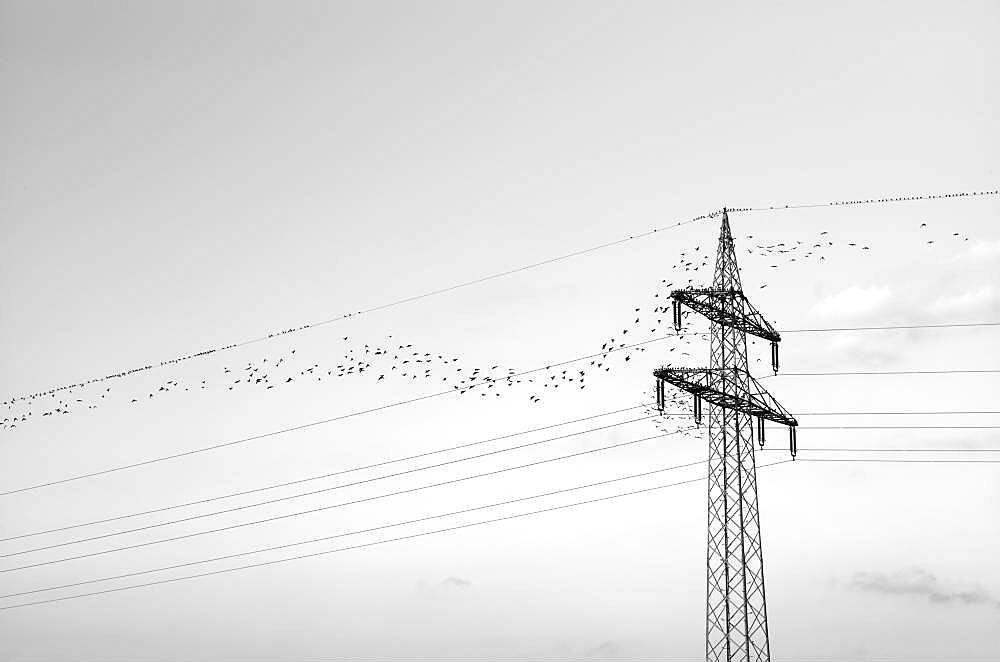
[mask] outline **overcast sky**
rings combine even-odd
[[[676,223],[717,209],[997,189],[999,6],[993,2],[692,3],[486,2],[32,2],[0,1],[0,222],[3,226],[1,398],[36,392],[330,318]],[[602,503],[239,572],[0,612],[0,659],[17,661],[403,659],[697,659],[704,656],[705,483],[692,483]],[[464,369],[526,370],[594,353],[606,342],[666,336],[665,325],[645,328],[669,281],[684,284],[679,256],[714,251],[719,222],[712,218],[507,277],[75,391],[67,414],[41,415],[1,432],[0,492],[105,469],[435,393],[444,381],[368,373],[318,381],[302,371],[383,345],[455,358]],[[759,471],[771,651],[776,660],[1000,660],[1000,464],[795,463]],[[1000,320],[1000,202],[995,196],[882,205],[738,213],[731,216],[747,296],[780,329]],[[670,339],[589,370],[584,389],[514,385],[498,396],[450,395],[105,476],[0,497],[0,536],[7,537],[249,489],[639,405],[650,400],[653,370],[687,347],[693,366],[708,362],[708,344]],[[705,459],[705,429],[484,479],[149,547],[0,574],[3,595],[356,530]],[[998,448],[992,415],[816,416],[827,411],[997,411],[999,375],[773,376],[762,384],[800,419],[800,457],[835,457],[809,448]],[[982,328],[783,335],[782,370],[789,372],[1000,369],[997,330]],[[228,515],[2,559],[3,569],[312,508],[655,435],[659,428],[643,421],[482,459]],[[0,600],[0,606],[356,544],[699,477],[696,467],[507,507],[109,584]],[[294,380],[274,388],[233,388],[231,372],[284,358]],[[119,530],[119,523],[0,543],[0,555]],[[770,254],[754,246],[829,241],[824,258]],[[638,417],[637,411],[484,446],[491,449]],[[138,525],[260,500],[269,494],[126,521]],[[822,430],[837,426],[967,426],[959,430]],[[757,464],[783,459],[784,432],[775,429]],[[750,366],[767,375],[767,346],[755,343]],[[333,479],[282,491],[284,495],[337,484]],[[680,430],[688,417],[659,424]],[[711,282],[705,267],[692,284]]]

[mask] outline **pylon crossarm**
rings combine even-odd
[[[690,368],[660,368],[654,372],[654,377],[703,399],[716,406],[730,409],[792,427],[798,426],[796,419],[786,410],[747,372],[730,369]],[[743,379],[749,380],[750,390],[748,397],[742,397],[732,392],[734,388],[723,388],[725,380],[733,383]]]
[[[654,371],[654,377],[695,395],[702,395],[710,390],[710,383],[709,374],[711,370],[707,368],[661,368]]]
[[[703,288],[687,288],[671,291],[671,297],[675,302],[685,305],[713,322],[741,330],[749,334],[777,343],[782,339],[776,329],[761,315],[740,290],[726,290]],[[731,303],[725,304],[726,299],[740,299],[743,305],[735,306]]]

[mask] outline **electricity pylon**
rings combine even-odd
[[[728,217],[724,208],[712,288],[688,288],[671,291],[675,328],[680,331],[683,304],[711,321],[710,368],[661,368],[654,371],[658,408],[663,411],[667,383],[693,394],[695,423],[701,424],[702,400],[709,402],[708,521],[706,655],[708,662],[770,662],[753,437],[753,417],[757,418],[757,438],[763,448],[765,419],[789,426],[790,452],[795,459],[797,421],[748,373],[747,362],[747,333],[771,341],[772,368],[777,374],[779,334],[753,306],[743,294]]]

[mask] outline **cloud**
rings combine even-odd
[[[449,576],[444,579],[433,583],[422,581],[418,582],[415,587],[415,594],[422,599],[436,601],[457,599],[457,596],[468,594],[473,585],[471,581],[457,576]]]
[[[856,590],[887,595],[922,597],[933,603],[952,603],[968,605],[986,605],[1000,609],[1000,600],[984,589],[958,590],[942,586],[936,577],[928,571],[915,567],[889,574],[878,572],[859,572],[854,575],[849,585]]]
[[[887,286],[873,286],[865,288],[854,286],[820,300],[813,305],[813,311],[823,315],[830,316],[851,317],[871,312],[885,305],[892,296],[892,290]]]
[[[592,658],[608,658],[617,657],[623,654],[623,647],[618,643],[614,641],[605,641],[599,645],[588,650],[585,657]]]
[[[931,311],[938,313],[967,312],[987,307],[995,300],[992,288],[987,284],[974,290],[967,291],[960,294],[940,297],[932,302],[929,307]]]
[[[471,587],[471,582],[462,578],[454,576],[451,576],[441,581],[441,585],[446,587],[467,588]]]
[[[978,242],[969,248],[969,257],[976,259],[983,260],[994,259],[1000,257],[1000,240],[994,241]]]

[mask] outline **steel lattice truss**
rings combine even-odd
[[[709,420],[708,531],[706,655],[710,662],[723,661],[770,662],[752,423],[755,416],[762,427],[763,419],[790,426],[793,452],[796,420],[750,375],[747,366],[747,332],[772,341],[774,365],[777,369],[776,344],[781,337],[743,295],[728,217],[724,212],[712,288],[679,290],[671,294],[676,306],[687,305],[711,321],[711,357],[710,368],[662,368],[656,371],[658,401],[662,408],[664,384],[670,384],[694,394],[696,415],[700,420],[701,399],[710,403]],[[679,309],[675,309],[675,325],[680,323]]]
[[[729,368],[712,369],[700,368],[661,368],[653,372],[655,377],[665,382],[689,392],[719,407],[734,409],[750,416],[761,418],[785,425],[796,426],[797,420],[789,413],[748,373],[741,374],[736,370]],[[744,381],[748,383],[747,397],[743,398],[732,385]]]
[[[688,288],[671,291],[671,298],[679,304],[683,304],[712,321],[727,326],[734,327],[745,332],[776,343],[781,340],[780,335],[749,302],[741,290],[719,289]],[[726,299],[742,299],[742,308],[726,303]]]

